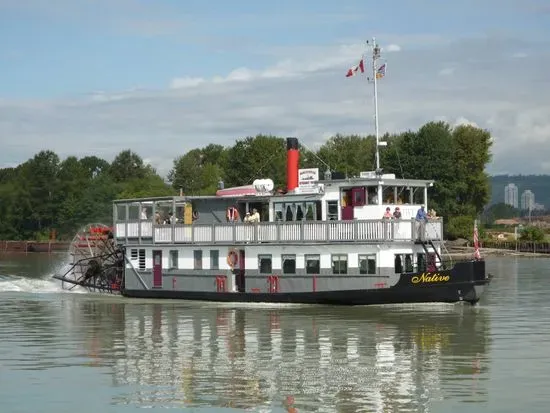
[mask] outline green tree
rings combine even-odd
[[[544,241],[546,237],[544,232],[541,228],[534,226],[527,226],[521,231],[520,236],[520,240],[522,241],[535,242],[542,242]]]
[[[284,138],[279,138],[274,136],[260,135],[259,135],[238,140],[234,146],[228,149],[227,158],[227,165],[225,170],[226,186],[235,186],[252,184],[255,179],[268,178],[272,179],[277,187],[286,187],[286,142]]]
[[[327,169],[325,163],[329,165],[331,171],[336,171],[344,173],[348,177],[358,176],[361,171],[374,170],[375,137],[363,137],[356,135],[346,136],[338,134],[329,139],[319,150],[317,156],[313,162],[315,167],[319,167],[321,172]]]
[[[145,178],[148,172],[148,169],[139,155],[128,149],[121,152],[114,159],[109,168],[109,173],[117,183],[127,180]]]
[[[456,195],[458,213],[473,216],[482,212],[484,207],[490,199],[491,192],[489,175],[485,172],[485,168],[491,159],[491,154],[490,149],[492,145],[492,140],[489,132],[470,125],[462,125],[455,128],[452,133],[453,143],[453,158],[455,174],[454,175]]]

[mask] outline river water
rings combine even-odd
[[[337,308],[326,306],[227,305],[154,300],[136,300],[77,292],[65,292],[50,277],[59,267],[64,255],[0,255],[0,413],[122,412],[144,408],[159,412],[171,408],[194,412],[235,411],[270,412],[548,412],[550,403],[550,297],[549,258],[488,258],[488,270],[496,276],[478,306],[438,304]]]

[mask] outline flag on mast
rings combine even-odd
[[[386,73],[387,63],[383,63],[377,70],[376,75],[376,79],[380,79],[384,77],[385,77]]]
[[[364,61],[362,58],[358,64],[358,65],[351,67],[347,72],[346,77],[351,77],[355,75],[359,70],[361,72],[359,73],[364,73]]]
[[[473,237],[474,245],[474,258],[475,260],[479,260],[481,259],[479,245],[479,238],[478,233],[477,220],[475,220],[474,223],[474,233]]]

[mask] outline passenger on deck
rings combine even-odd
[[[171,211],[169,214],[169,224],[173,224],[177,223],[177,219],[173,214]]]
[[[259,223],[260,221],[260,216],[256,208],[254,208],[248,222],[255,223]]]
[[[147,211],[145,207],[143,207],[141,211],[141,215],[140,218],[141,220],[145,220],[149,219],[147,217]]]
[[[243,220],[243,222],[248,223],[250,222],[251,216],[249,211],[247,211]]]
[[[426,223],[428,220],[428,216],[425,210],[424,204],[423,206],[422,204],[420,208],[417,212],[416,217],[417,236],[417,240],[422,241],[426,240],[425,239],[425,227]]]
[[[383,219],[392,219],[393,217],[393,215],[392,215],[390,207],[387,207],[384,214],[383,215]]]
[[[378,204],[378,195],[377,190],[373,190],[375,191],[370,195],[369,200],[370,204],[374,204],[372,205]]]
[[[396,219],[401,219],[402,217],[402,215],[399,207],[395,207],[395,209],[393,213],[393,218]]]
[[[155,224],[160,225],[162,222],[160,213],[157,211],[156,210],[155,217]]]

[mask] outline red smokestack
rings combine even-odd
[[[293,191],[298,185],[298,176],[299,160],[298,139],[293,137],[288,137],[287,140],[287,191]]]

